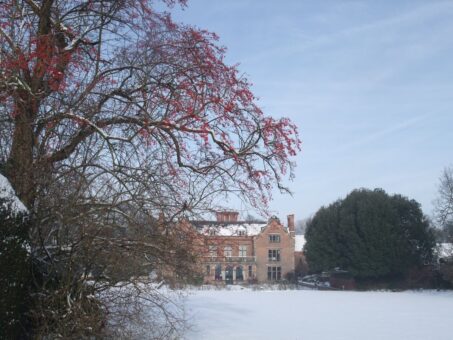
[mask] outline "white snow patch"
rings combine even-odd
[[[295,235],[295,251],[302,251],[303,249],[303,247],[306,241],[304,235]]]
[[[234,290],[232,291],[202,291],[192,292],[187,299],[189,314],[189,320],[193,325],[191,331],[186,335],[187,339],[306,339],[346,340],[355,339],[423,340],[427,339],[452,340],[451,325],[451,312],[453,308],[453,292],[420,291],[398,292],[350,292],[303,290],[297,291],[266,291]]]
[[[12,207],[13,211],[18,212],[27,212],[27,208],[25,206],[19,199],[15,194],[14,190],[11,185],[7,178],[0,174],[0,198],[3,198],[10,199],[12,203]]]
[[[443,258],[453,256],[453,243],[439,243],[436,248],[435,251],[437,254],[439,258]]]

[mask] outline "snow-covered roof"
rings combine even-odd
[[[304,245],[306,241],[304,235],[295,235],[295,251],[302,251]]]
[[[212,221],[197,221],[192,223],[197,227],[198,232],[205,235],[232,236],[240,236],[244,235],[249,236],[256,236],[266,227],[267,223],[260,221],[253,221],[249,222],[245,221],[229,222],[225,222],[221,223]]]
[[[27,210],[25,206],[24,205],[15,194],[14,190],[9,182],[7,178],[0,174],[0,198],[4,198],[9,199],[12,203],[12,207],[13,211],[18,212],[27,212]]]

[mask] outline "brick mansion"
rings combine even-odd
[[[287,227],[283,226],[276,217],[270,218],[268,222],[260,221],[238,221],[238,212],[230,211],[216,212],[216,221],[193,221],[189,222],[203,239],[203,249],[200,264],[202,268],[205,283],[224,283],[228,284],[246,282],[252,283],[259,282],[279,281],[285,278],[287,274],[292,274],[295,269],[295,255],[298,256],[295,252],[295,230],[294,215],[288,215]]]

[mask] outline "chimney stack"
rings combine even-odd
[[[216,218],[218,222],[237,222],[239,213],[235,211],[222,211],[220,212],[216,212]]]
[[[289,232],[291,237],[295,237],[295,223],[294,218],[295,220],[294,214],[291,214],[287,216],[287,220],[288,230]]]

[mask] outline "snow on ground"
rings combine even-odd
[[[186,301],[189,321],[192,325],[191,331],[186,335],[186,339],[305,339],[352,340],[356,339],[423,340],[431,339],[442,340],[452,340],[453,336],[451,328],[453,305],[453,292],[420,291],[398,292],[357,292],[300,290],[272,291],[232,290],[191,291]]]

